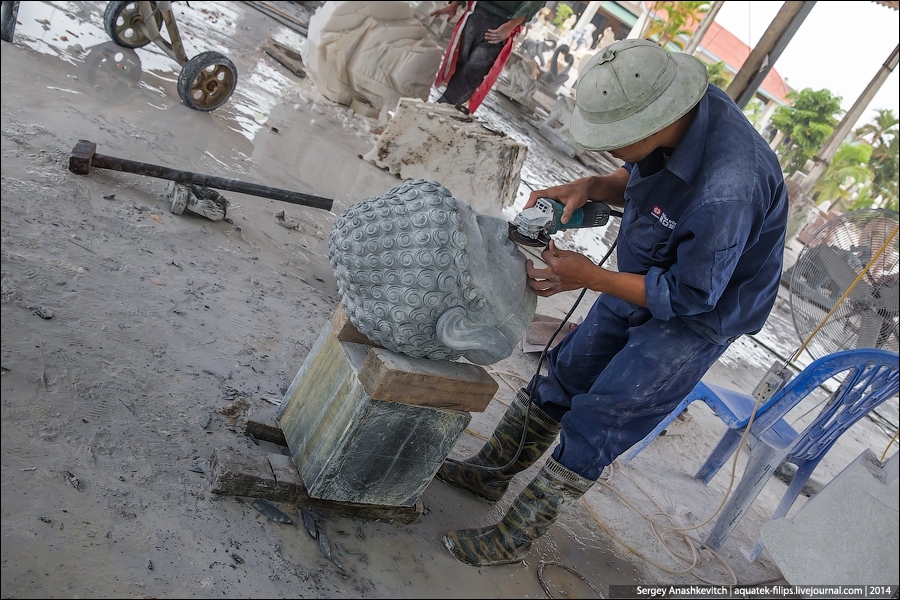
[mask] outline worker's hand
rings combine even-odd
[[[536,190],[531,193],[523,209],[527,209],[533,207],[536,203],[538,199],[542,197],[555,199],[565,205],[561,218],[562,223],[568,223],[575,211],[585,205],[589,199],[588,195],[591,183],[591,177],[586,177],[574,181],[570,183],[541,190]]]
[[[556,248],[555,242],[551,240],[548,246],[542,253],[541,257],[546,264],[546,268],[537,268],[530,259],[526,264],[526,271],[531,289],[539,296],[547,297],[562,292],[589,287],[598,267],[590,259],[581,254]]]
[[[510,36],[516,27],[516,25],[511,22],[506,22],[497,28],[488,30],[485,34],[485,40],[492,44],[497,44],[505,42]]]
[[[444,16],[453,17],[456,13],[458,8],[459,2],[451,2],[448,6],[434,11],[430,13],[430,16]]]

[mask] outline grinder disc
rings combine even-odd
[[[508,235],[509,239],[520,245],[532,247],[546,247],[549,243],[550,239],[547,235],[542,233],[536,238],[531,238],[520,233],[517,228],[513,223],[509,223],[509,231]]]

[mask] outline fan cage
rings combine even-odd
[[[805,343],[816,332],[805,348],[815,359],[841,350],[869,347],[898,351],[898,265],[900,261],[900,236],[896,235],[864,275],[860,276],[873,258],[896,230],[900,221],[897,212],[881,209],[865,209],[844,214],[829,221],[816,231],[799,254],[790,277],[790,304],[793,321],[801,343]],[[851,290],[823,325],[823,321],[852,285]]]

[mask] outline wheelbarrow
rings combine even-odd
[[[182,102],[192,109],[203,111],[211,111],[223,105],[231,96],[237,86],[237,71],[232,61],[221,53],[212,51],[204,52],[188,59],[176,24],[171,1],[114,1],[108,3],[104,15],[104,28],[115,44],[131,49],[143,47],[152,42],[182,66],[177,83],[177,91]],[[164,25],[168,34],[169,40],[164,39],[161,32]]]

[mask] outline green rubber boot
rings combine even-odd
[[[488,527],[464,529],[446,533],[442,539],[449,551],[460,561],[476,566],[489,566],[520,562],[527,556],[531,544],[545,533],[563,511],[575,503],[595,483],[569,470],[550,458],[535,478],[519,495],[501,521]]]
[[[554,442],[561,428],[560,424],[533,403],[528,416],[528,427],[525,443],[517,461],[505,470],[490,470],[482,467],[500,467],[509,463],[518,448],[525,425],[525,418],[531,398],[521,389],[498,424],[492,436],[477,454],[463,461],[447,459],[435,476],[440,480],[490,501],[497,501],[504,495],[514,475],[532,466]]]

